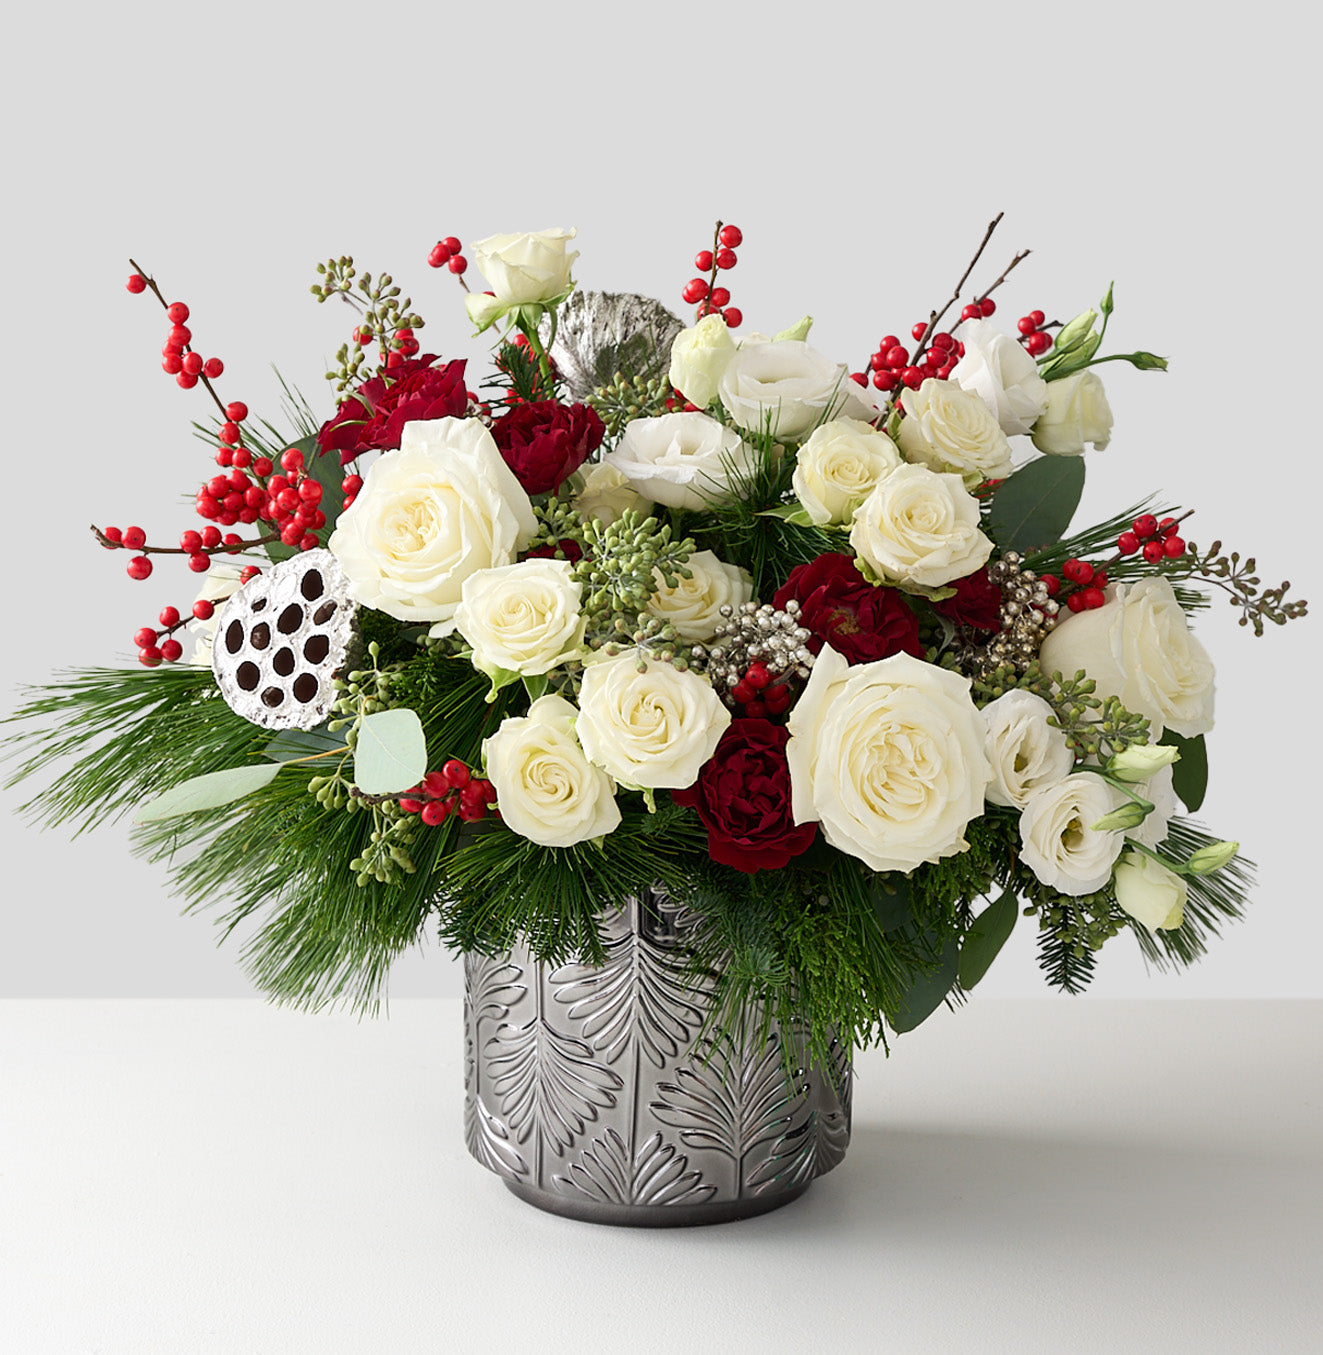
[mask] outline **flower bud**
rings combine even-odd
[[[1106,770],[1120,781],[1137,783],[1147,781],[1162,768],[1179,760],[1179,751],[1173,746],[1157,744],[1134,744],[1114,755],[1106,765]]]
[[[1092,825],[1092,831],[1116,831],[1128,829],[1137,826],[1154,808],[1153,803],[1143,800],[1128,800],[1127,802],[1104,816]]]
[[[1227,865],[1237,855],[1239,843],[1235,841],[1221,841],[1201,848],[1194,853],[1186,863],[1186,873],[1200,875],[1210,873]]]
[[[1097,319],[1097,312],[1091,308],[1065,324],[1058,333],[1053,349],[1055,355],[1071,352],[1080,346],[1092,332],[1093,326]]]

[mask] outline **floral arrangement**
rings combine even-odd
[[[1214,705],[1214,667],[1187,620],[1221,589],[1256,632],[1306,611],[1281,587],[1262,589],[1254,561],[1185,539],[1186,510],[1142,501],[1100,524],[1070,530],[1085,478],[1085,449],[1107,447],[1114,422],[1098,366],[1167,367],[1150,352],[1103,352],[1114,295],[1062,324],[1036,308],[1002,331],[995,297],[1027,250],[982,290],[967,290],[996,221],[945,303],[854,370],[810,347],[808,318],[770,337],[746,332],[728,287],[743,235],[721,222],[682,292],[691,325],[649,298],[585,292],[574,281],[573,230],[491,237],[469,250],[489,289],[469,290],[460,240],[439,241],[428,261],[458,278],[477,331],[498,333],[489,381],[422,349],[423,321],[389,275],[360,274],[347,256],[319,265],[314,294],[355,308],[321,415],[293,391],[277,424],[218,394],[224,364],[200,354],[188,313],[135,264],[127,286],[166,307],[165,372],[210,396],[217,413],[197,428],[216,464],[195,495],[200,524],[163,547],[136,526],[93,529],[139,581],[170,555],[206,580],[200,596],[137,630],[140,667],[78,671],[38,690],[22,710],[22,775],[59,769],[31,807],[50,822],[132,810],[142,851],[167,861],[187,900],[228,899],[223,926],[260,918],[244,957],[259,986],[285,1002],[373,1004],[392,958],[433,928],[451,946],[493,954],[520,942],[549,962],[601,959],[600,914],[657,884],[695,919],[693,964],[720,976],[720,1019],[758,1009],[805,1023],[812,1044],[884,1040],[977,985],[1021,916],[1032,918],[1048,981],[1078,992],[1105,941],[1127,931],[1155,965],[1186,965],[1245,904],[1251,876],[1236,847],[1197,826]]]

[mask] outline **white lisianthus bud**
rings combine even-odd
[[[1146,743],[1131,745],[1111,757],[1106,766],[1106,770],[1119,780],[1135,783],[1146,781],[1164,767],[1169,766],[1180,758],[1177,748],[1167,745]]]
[[[1186,870],[1190,873],[1198,875],[1210,873],[1227,865],[1236,855],[1239,849],[1239,843],[1234,841],[1221,841],[1198,849],[1189,859],[1186,864]]]
[[[1118,904],[1125,912],[1151,930],[1179,928],[1183,920],[1183,911],[1188,892],[1185,881],[1146,854],[1131,850],[1126,852],[1117,865],[1114,874],[1114,886]]]

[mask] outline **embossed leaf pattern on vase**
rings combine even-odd
[[[664,1142],[660,1132],[653,1133],[631,1159],[627,1145],[615,1129],[609,1129],[603,1137],[594,1140],[565,1173],[553,1177],[553,1186],[565,1195],[576,1192],[591,1200],[608,1204],[655,1206],[709,1201],[716,1193],[717,1185],[703,1182],[700,1172],[688,1169],[688,1159],[671,1144]]]

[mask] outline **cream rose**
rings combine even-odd
[[[606,835],[619,825],[621,818],[610,776],[587,759],[574,733],[577,711],[567,700],[555,695],[546,695],[533,702],[526,717],[505,719],[495,734],[483,742],[487,775],[496,789],[498,809],[505,824],[520,835],[543,846],[564,847]]]
[[[900,398],[905,413],[898,430],[898,443],[907,460],[940,472],[960,474],[967,488],[972,489],[985,480],[1005,478],[1013,469],[1010,446],[998,422],[979,397],[948,381],[929,378],[916,389],[905,389]]]
[[[902,464],[901,456],[890,438],[867,423],[853,419],[836,419],[817,426],[799,449],[792,481],[794,493],[815,525],[848,524],[854,512],[867,498],[879,481]]]
[[[903,653],[878,661],[851,666],[827,645],[816,659],[808,682],[790,717],[787,751],[792,783],[792,808],[796,823],[819,821],[826,841],[878,871],[905,870],[967,849],[963,833],[969,821],[981,813],[991,772],[984,748],[985,729],[966,678]]]
[[[1050,722],[1055,712],[1046,700],[1030,692],[1018,689],[1009,691],[984,707],[982,713],[987,731],[987,748],[992,770],[992,779],[985,796],[992,803],[1022,810],[1032,795],[1039,790],[1055,785],[1072,772],[1074,757],[1063,732]]]
[[[983,319],[962,322],[955,333],[966,350],[950,373],[950,380],[979,397],[996,418],[1003,432],[1009,435],[1028,434],[1048,402],[1048,384],[1039,376],[1036,362],[1014,338],[997,330]]]
[[[935,588],[967,575],[985,563],[992,553],[993,542],[979,530],[980,514],[978,501],[967,492],[959,475],[939,473],[918,465],[903,465],[882,479],[855,513],[849,541],[854,550],[882,578],[896,584]]]
[[[1212,730],[1214,713],[1214,668],[1203,646],[1193,637],[1168,579],[1149,575],[1135,583],[1108,585],[1104,606],[1067,615],[1043,642],[1039,664],[1045,673],[1059,672],[1069,677],[1081,668],[1097,683],[1097,695],[1118,697],[1127,709],[1150,719],[1153,741],[1168,727],[1187,739]]]
[[[681,640],[691,643],[704,642],[714,637],[717,624],[723,620],[719,609],[726,604],[736,609],[753,598],[753,581],[745,570],[722,561],[711,551],[699,551],[690,556],[686,564],[692,577],[678,577],[675,588],[668,587],[661,575],[657,575],[657,589],[648,603],[648,612],[670,623]]]
[[[1088,442],[1097,450],[1104,450],[1110,440],[1113,418],[1101,379],[1092,371],[1086,370],[1048,383],[1048,398],[1045,410],[1032,427],[1032,441],[1039,450],[1049,455],[1082,455]]]
[[[707,315],[694,326],[682,330],[673,341],[668,379],[672,385],[700,410],[706,409],[716,397],[718,382],[736,351],[736,343],[724,318],[718,315]]]
[[[578,233],[573,229],[555,228],[539,232],[495,235],[470,245],[473,261],[490,285],[497,301],[506,306],[546,303],[558,299],[572,287],[571,267],[579,252],[568,252],[568,242]]]
[[[575,511],[583,518],[591,517],[604,526],[609,526],[620,518],[624,512],[632,510],[648,515],[653,503],[640,495],[629,480],[616,466],[600,462],[584,468],[582,486],[574,500]]]
[[[328,545],[344,570],[356,601],[404,621],[442,623],[433,633],[449,633],[465,579],[477,571],[511,563],[537,530],[531,503],[480,420],[446,419],[405,424],[399,450],[385,453],[370,465],[353,505],[341,515]]]
[[[845,364],[834,363],[802,341],[786,340],[767,343],[744,343],[737,349],[718,381],[717,393],[725,410],[738,426],[757,435],[768,434],[787,443],[803,439],[815,426],[837,416],[873,420],[880,410],[864,388],[850,380]]]
[[[1083,771],[1035,792],[1027,801],[1020,818],[1021,858],[1043,884],[1071,897],[1093,893],[1103,888],[1111,877],[1113,866],[1125,843],[1121,832],[1096,829],[1092,826],[1124,802],[1125,797],[1099,777]]]
[[[495,680],[504,671],[524,677],[538,675],[587,655],[584,645],[585,620],[580,610],[582,586],[571,578],[571,564],[548,559],[531,559],[515,564],[479,571],[463,581],[461,601],[454,615],[454,628],[471,644],[473,666]]]
[[[628,424],[616,448],[602,462],[620,472],[642,497],[672,508],[696,511],[734,496],[741,477],[751,475],[757,466],[757,453],[743,442],[737,433],[703,413],[687,412],[637,419]]]
[[[681,671],[666,662],[644,660],[638,651],[630,650],[591,664],[585,669],[580,696],[579,737],[586,755],[624,786],[641,789],[684,788],[693,784],[730,722],[731,715],[706,679],[690,671]]]
[[[1188,894],[1186,881],[1147,855],[1133,850],[1127,852],[1116,866],[1114,880],[1117,902],[1125,912],[1151,930],[1179,928],[1183,921],[1183,913]]]

